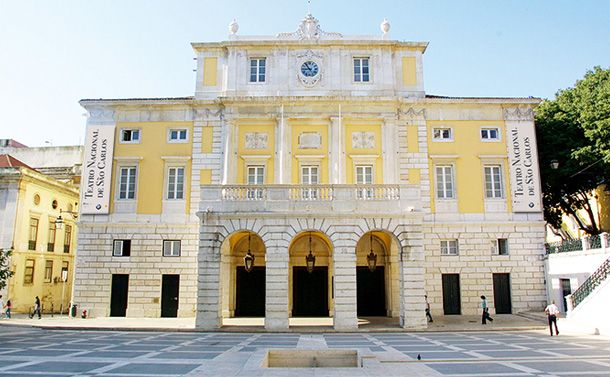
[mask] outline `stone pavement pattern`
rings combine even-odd
[[[544,331],[497,332],[340,333],[299,334],[295,333],[220,333],[52,330],[12,326],[0,326],[0,376],[134,376],[305,376],[540,376],[610,376],[610,338],[597,336],[567,336],[551,337]],[[363,368],[260,368],[264,355],[268,348],[332,349],[343,348],[358,349],[363,356]],[[416,360],[418,353],[423,360]]]

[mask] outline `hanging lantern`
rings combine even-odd
[[[254,262],[255,258],[250,249],[251,241],[251,237],[249,233],[248,236],[248,250],[245,256],[244,257],[244,261],[245,271],[249,273],[252,269],[254,265]]]
[[[306,265],[307,271],[308,273],[312,273],[315,266],[315,257],[312,253],[311,240],[311,233],[310,231],[309,238],[309,254],[305,257],[306,261]]]
[[[367,256],[367,261],[368,267],[371,272],[375,271],[376,267],[377,260],[377,256],[373,251],[372,245],[373,239],[372,232],[370,235],[370,252]]]

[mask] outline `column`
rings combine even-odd
[[[425,269],[423,265],[424,259],[424,253],[422,239],[413,239],[417,234],[410,233],[410,238],[403,241],[401,246],[400,277],[399,281],[401,298],[400,317],[400,326],[406,329],[422,329],[427,328],[427,321],[425,315]],[[419,236],[422,236],[420,231]]]
[[[356,260],[355,245],[352,247],[338,247],[333,250],[334,280],[334,314],[333,318],[334,322],[334,329],[340,331],[346,331],[357,330],[358,326],[357,313]]]
[[[398,151],[398,135],[396,119],[390,118],[385,118],[382,130],[382,139],[383,183],[386,184],[395,184],[399,182],[398,171],[399,163],[397,151]]]
[[[342,147],[342,133],[341,116],[337,117],[331,117],[329,127],[329,162],[329,182],[332,184],[337,184],[344,183],[342,176],[344,174],[343,161],[344,161]]]
[[[220,328],[221,324],[220,309],[220,244],[215,233],[201,233],[200,246],[198,257],[198,286],[197,299],[196,328],[204,330],[212,330]]]
[[[266,268],[265,330],[281,331],[288,330],[289,326],[288,299],[288,291],[289,287],[288,280],[289,259],[288,250],[288,244],[284,247],[271,246],[267,247],[265,258]]]
[[[236,171],[235,166],[236,160],[234,157],[236,140],[237,136],[236,127],[233,121],[227,120],[223,126],[222,138],[223,148],[223,162],[221,182],[223,184],[234,183]]]

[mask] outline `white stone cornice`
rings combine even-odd
[[[400,120],[406,118],[415,119],[419,118],[420,119],[426,119],[426,109],[424,108],[418,108],[410,107],[406,110],[404,110],[399,108],[397,112],[397,118]]]
[[[504,108],[504,120],[527,121],[534,121],[534,110],[530,107],[523,107],[519,106],[521,107]]]
[[[114,109],[107,107],[103,107],[91,107],[87,108],[88,114],[88,123],[93,124],[110,124],[115,123],[115,117],[116,113]]]

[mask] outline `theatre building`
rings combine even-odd
[[[226,41],[191,44],[198,62],[194,96],[178,98],[86,99],[79,102],[89,112],[83,170],[74,301],[95,316],[162,317],[195,317],[197,329],[215,329],[232,317],[261,317],[267,330],[287,330],[293,317],[329,317],[336,330],[356,330],[359,317],[386,317],[409,329],[426,328],[425,294],[435,315],[478,314],[480,295],[487,295],[493,314],[542,309],[545,299],[543,262],[545,229],[542,213],[533,114],[539,99],[449,97],[425,94],[422,58],[428,43],[391,40],[388,21],[382,22],[380,35],[352,37],[323,30],[315,17],[308,14],[295,31],[269,36],[241,36],[234,21]]]

